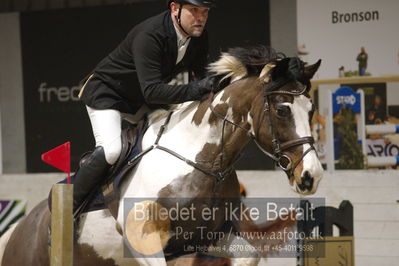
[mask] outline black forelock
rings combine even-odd
[[[297,81],[310,88],[310,82],[308,78],[307,79],[304,72],[305,68],[305,64],[302,60],[297,57],[292,57],[290,58],[285,58],[276,62],[276,66],[271,70],[271,80],[266,86],[266,91],[272,91],[277,89],[281,87],[289,82],[293,82]]]
[[[248,76],[259,75],[265,65],[269,63],[274,62],[280,59],[286,57],[281,53],[276,52],[273,48],[263,45],[255,45],[251,46],[243,47],[230,48],[227,53],[236,58],[246,66],[248,72]]]

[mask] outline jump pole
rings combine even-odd
[[[43,154],[42,155],[42,160],[47,163],[67,173],[68,173],[67,184],[54,184],[52,187],[51,232],[50,266],[73,266],[73,184],[71,184],[70,175],[70,141],[63,144]]]
[[[365,125],[367,134],[379,134],[383,135],[388,134],[395,134],[399,133],[399,125],[393,124],[383,124],[379,125]]]
[[[399,156],[385,156],[379,157],[367,156],[367,163],[368,167],[375,167],[390,166],[394,166],[399,165]]]
[[[72,211],[73,193],[73,184],[55,184],[52,188],[52,202],[51,225],[51,255],[50,266],[73,266],[73,215]]]
[[[399,132],[399,125],[393,124],[382,124],[380,125],[366,125],[365,128],[366,133],[369,134],[383,135],[390,134],[398,134]],[[381,157],[367,156],[368,167],[394,166],[399,165],[399,156],[383,156]]]

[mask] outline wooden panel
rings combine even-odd
[[[315,196],[319,197],[323,197],[327,198],[331,202],[340,202],[343,200],[350,200],[353,204],[362,203],[394,204],[398,199],[399,201],[398,186],[384,187],[376,187],[372,189],[368,187],[336,187],[336,189],[332,189],[323,183],[322,183],[319,188]]]
[[[343,187],[362,187],[366,188],[387,187],[395,187],[399,188],[399,170],[386,170],[382,171],[370,170],[338,170],[337,172],[331,173],[325,171],[323,178],[320,184],[323,186],[333,189]]]
[[[355,248],[356,252],[355,253],[360,256],[378,256],[383,257],[387,256],[387,257],[391,256],[396,255],[398,254],[399,240],[392,240],[382,239],[378,240],[370,239],[355,238]],[[366,265],[380,265],[379,263],[377,264],[369,264],[369,263]],[[398,265],[397,263],[393,265]],[[356,265],[360,265],[362,264],[358,264]]]
[[[355,221],[354,231],[355,237],[367,239],[373,238],[376,239],[388,239],[399,240],[399,221],[385,221],[381,222],[365,221]]]
[[[399,204],[395,203],[393,204],[356,204],[354,208],[354,219],[358,221],[399,221]]]
[[[348,237],[326,237],[322,240],[317,240],[313,239],[305,240],[304,244],[313,246],[313,250],[309,252],[305,251],[304,260],[304,266],[329,265],[341,265],[354,266],[354,240],[352,236]]]
[[[385,170],[381,171],[373,170],[339,170],[332,173],[325,171],[322,179],[320,183],[321,186],[330,188],[353,187],[375,188],[378,187],[395,187],[399,188],[399,170]],[[275,171],[238,171],[238,175],[240,179],[243,179],[243,182],[248,182],[260,184],[272,184],[275,186],[286,185],[287,178],[283,171],[277,170]],[[262,187],[263,190],[268,188]],[[253,189],[257,189],[256,185]],[[274,188],[270,188],[271,191]]]
[[[397,265],[399,260],[399,256],[365,256],[361,255],[363,256],[356,256],[355,261],[355,265],[360,265],[358,266],[367,265],[371,265],[386,266],[390,266]]]
[[[399,76],[397,75],[386,75],[388,76],[374,77],[370,76],[358,77],[352,77],[342,78],[332,79],[316,80],[312,80],[312,86],[316,86],[322,84],[352,84],[367,83],[371,83],[392,82],[398,82],[399,80]]]

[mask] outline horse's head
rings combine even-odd
[[[310,80],[320,66],[320,60],[313,65],[305,66],[303,62],[298,58],[285,58],[268,64],[263,69],[259,77],[261,81],[261,91],[255,99],[252,105],[251,113],[253,117],[253,123],[252,125],[256,143],[267,154],[276,161],[278,166],[284,170],[288,176],[291,187],[297,192],[303,194],[314,194],[322,175],[323,170],[313,145],[314,140],[311,134],[310,123],[314,110],[314,106],[309,95],[310,84]]]
[[[242,48],[235,48],[222,55],[220,60],[211,64],[210,69],[214,74],[223,76],[222,80],[230,80],[229,84],[223,91],[220,101],[228,104],[231,109],[231,124],[237,125],[241,124],[241,132],[248,131],[263,152],[276,161],[277,165],[287,173],[291,187],[297,192],[303,194],[313,194],[316,190],[322,175],[323,170],[313,145],[314,140],[311,135],[310,124],[314,109],[309,93],[310,87],[310,81],[320,65],[320,60],[313,65],[306,66],[299,58],[283,58],[272,49],[264,46],[256,46],[250,49]],[[216,104],[214,112],[219,108]],[[218,109],[223,112],[223,108]]]

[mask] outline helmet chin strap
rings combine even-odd
[[[183,3],[181,3],[179,9],[178,16],[176,17],[175,15],[175,18],[177,21],[180,28],[186,35],[190,36],[190,35],[183,27],[181,23],[181,14],[183,6]]]

